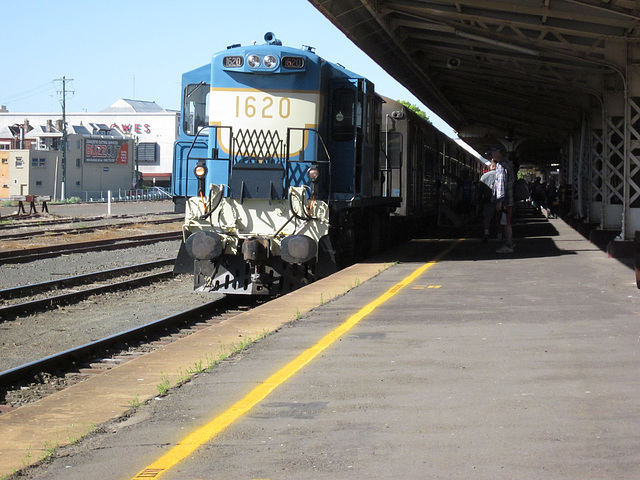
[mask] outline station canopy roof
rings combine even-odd
[[[308,0],[362,50],[454,129],[464,141],[482,154],[488,146],[498,143],[517,151],[520,161],[547,165],[557,162],[561,146],[565,145],[569,132],[579,132],[583,116],[594,106],[601,108],[602,92],[607,88],[621,89],[627,63],[627,45],[639,41],[640,2],[630,0]]]

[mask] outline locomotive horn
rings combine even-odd
[[[274,45],[282,45],[282,42],[276,38],[274,33],[272,32],[267,32],[264,36],[264,38],[267,43],[267,44]]]

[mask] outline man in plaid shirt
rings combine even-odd
[[[496,163],[496,175],[493,190],[493,194],[495,201],[495,207],[500,217],[499,223],[503,228],[503,236],[505,243],[495,251],[498,253],[513,253],[515,246],[512,240],[512,231],[511,220],[514,203],[513,187],[515,178],[515,173],[514,168],[511,162],[503,156],[502,149],[498,146],[492,146],[487,153]]]

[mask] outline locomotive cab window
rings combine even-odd
[[[354,136],[355,106],[355,92],[347,88],[342,88],[334,91],[333,95],[332,104],[331,130],[332,138],[337,141],[345,141],[352,140]]]
[[[185,87],[184,95],[183,114],[183,130],[185,134],[192,135],[196,135],[197,131],[202,127],[208,125],[209,121],[208,115],[209,107],[209,101],[210,85],[203,82],[196,84],[190,84]]]

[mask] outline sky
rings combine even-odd
[[[285,45],[293,47],[314,46],[317,54],[371,80],[380,94],[414,104],[426,112],[435,126],[452,138],[457,138],[453,130],[360,50],[306,0],[204,0],[194,3],[171,0],[112,0],[108,2],[89,2],[85,0],[33,0],[29,2],[7,2],[3,4],[3,38],[5,42],[5,67],[0,80],[0,103],[13,113],[38,113],[61,112],[62,83],[59,79],[66,78],[66,112],[97,112],[106,108],[121,98],[151,101],[166,109],[179,110],[181,74],[209,63],[212,55],[232,44],[264,43],[264,33],[271,31]]]

